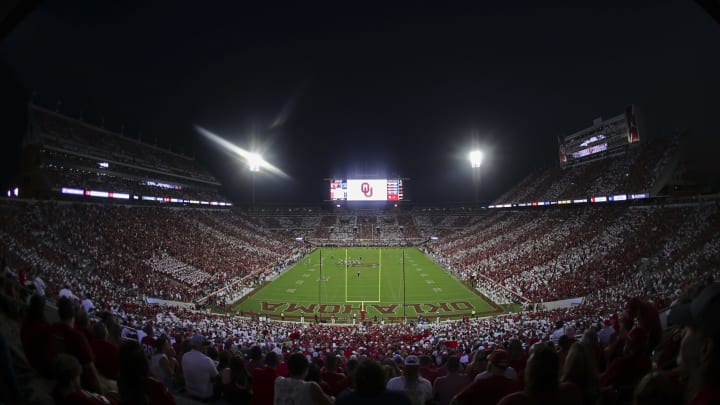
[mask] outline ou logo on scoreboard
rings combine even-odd
[[[373,196],[373,189],[371,185],[367,182],[363,182],[362,184],[361,182],[361,191],[364,195],[365,197],[369,198]]]

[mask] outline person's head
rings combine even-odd
[[[509,341],[507,350],[511,360],[521,360],[524,356],[524,351],[522,345],[519,339],[514,338]]]
[[[338,368],[339,364],[339,361],[337,356],[333,353],[328,353],[325,358],[325,363],[324,365],[327,372],[336,372]]]
[[[251,360],[255,361],[259,361],[262,357],[262,351],[260,347],[256,345],[252,346],[249,352],[249,356]]]
[[[356,391],[360,396],[365,396],[370,397],[379,395],[385,391],[386,383],[385,372],[381,366],[374,360],[367,359],[360,362],[356,368],[353,378]]]
[[[599,343],[597,332],[595,328],[591,327],[591,328],[586,329],[583,335],[582,339],[582,343],[583,343],[588,346],[591,346]]]
[[[504,374],[509,365],[510,360],[508,355],[506,351],[501,349],[497,349],[491,353],[487,356],[488,364],[488,372],[495,374],[500,375]]]
[[[44,297],[39,295],[35,294],[30,299],[26,314],[26,319],[28,322],[35,321],[42,322],[46,322],[45,311],[46,301]]]
[[[51,368],[56,384],[56,390],[59,395],[63,396],[81,389],[80,377],[82,373],[82,368],[78,360],[73,356],[63,353],[59,353],[53,360]]]
[[[423,355],[419,357],[421,367],[430,367],[432,364],[432,360],[430,356],[426,355]]]
[[[310,362],[308,366],[307,371],[305,378],[306,381],[311,381],[319,383],[321,382],[321,376],[320,369],[319,365],[315,362]]]
[[[120,345],[118,354],[119,362],[119,376],[117,382],[118,390],[122,403],[144,404],[148,403],[145,391],[145,380],[149,375],[149,367],[143,349],[137,341],[127,341]]]
[[[63,322],[67,322],[74,321],[76,314],[76,307],[74,302],[69,298],[65,297],[61,297],[57,302],[57,308],[59,320]]]
[[[304,379],[307,374],[309,366],[309,362],[306,357],[301,353],[297,352],[290,355],[287,362],[288,369],[290,377],[294,377]]]
[[[545,344],[536,344],[529,358],[525,372],[525,391],[530,397],[557,392],[559,385],[559,363],[558,356],[553,347]]]
[[[457,373],[460,369],[460,361],[459,357],[455,356],[449,356],[446,362],[446,367],[449,373],[454,374],[452,373]]]
[[[566,335],[562,335],[558,340],[558,344],[559,348],[565,352],[566,352],[570,349],[571,341],[570,337]]]
[[[267,353],[266,354],[264,360],[266,367],[271,368],[276,368],[279,362],[278,356],[275,352],[271,351]]]
[[[404,369],[403,374],[408,380],[413,381],[419,379],[419,373],[420,361],[418,357],[414,355],[408,355],[404,360]]]
[[[77,306],[75,323],[78,327],[82,327],[84,329],[88,327],[89,325],[89,318],[87,313],[83,308],[82,306]]]
[[[561,380],[564,382],[571,382],[577,385],[581,390],[585,398],[590,402],[594,403],[600,394],[600,382],[594,355],[590,346],[580,342],[577,342],[571,346],[565,361]]]
[[[93,324],[92,328],[93,336],[96,340],[100,341],[107,340],[108,332],[106,327],[104,323],[100,322],[97,322]]]
[[[678,360],[681,369],[689,375],[691,384],[691,391],[695,393],[703,388],[720,386],[720,324],[717,320],[717,315],[720,311],[720,283],[712,283],[705,287],[700,294],[689,303],[676,305],[671,308],[668,318],[668,324],[683,326],[684,330]]]
[[[645,375],[636,386],[633,397],[633,405],[679,405],[683,404],[682,391],[677,385],[672,383],[665,373],[658,371],[654,371]]]
[[[633,297],[628,300],[625,305],[624,310],[626,315],[631,318],[636,318],[639,313],[641,309],[642,305],[642,301],[637,297]]]
[[[229,366],[231,371],[232,381],[240,383],[248,383],[251,378],[249,373],[246,368],[244,360],[239,356],[233,356],[230,360]]]
[[[170,349],[170,340],[167,336],[163,334],[158,337],[155,342],[155,349],[156,353],[167,353]]]
[[[194,334],[190,340],[190,345],[192,349],[203,352],[203,353],[207,352],[208,345],[208,341],[207,340],[204,336],[199,334]]]

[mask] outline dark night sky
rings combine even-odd
[[[38,103],[51,108],[61,98],[62,112],[98,123],[103,116],[107,128],[118,130],[123,122],[126,134],[195,156],[225,183],[227,194],[239,201],[249,199],[248,173],[236,160],[204,141],[192,128],[199,124],[248,149],[254,144],[265,149],[264,157],[293,177],[288,181],[260,175],[257,190],[258,201],[311,202],[327,198],[326,176],[394,175],[411,178],[406,187],[409,197],[417,201],[454,201],[472,199],[471,174],[465,153],[474,142],[482,146],[488,156],[483,168],[481,200],[496,198],[533,169],[556,164],[556,136],[588,127],[596,116],[608,118],[621,113],[625,105],[635,103],[641,115],[641,135],[647,140],[678,128],[690,128],[702,137],[720,134],[720,26],[693,1],[613,1],[554,4],[547,2],[469,2],[439,7],[441,3],[415,2],[393,7],[362,2],[268,4],[86,0],[69,2],[46,0],[0,43],[0,90],[3,186],[14,178],[24,125],[24,108],[33,90]]]

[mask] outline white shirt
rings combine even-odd
[[[401,376],[390,379],[385,387],[389,391],[398,391],[404,393],[410,400],[413,405],[424,405],[432,396],[432,386],[429,380],[422,377],[418,377],[418,382],[408,387],[405,376]]]
[[[217,376],[218,372],[214,363],[210,358],[201,352],[194,349],[189,352],[184,354],[182,358],[182,367],[185,380],[186,390],[189,395],[201,398],[210,398],[213,394],[213,385],[211,379]]]
[[[39,296],[45,296],[45,291],[46,285],[42,279],[39,276],[34,279],[34,285]]]
[[[77,299],[77,295],[76,297],[69,289],[65,288],[64,288],[59,291],[59,296],[62,297],[66,297],[70,299]]]
[[[516,370],[515,369],[511,367],[507,367],[504,373],[503,372],[503,376],[509,379],[516,380],[518,379],[518,375]],[[489,378],[493,376],[490,372],[486,371],[479,373],[474,379],[474,381]]]
[[[82,305],[86,313],[90,314],[90,310],[94,308],[94,304],[93,303],[89,298],[84,298],[86,299],[82,300]]]
[[[276,377],[274,384],[274,405],[312,405],[313,403],[310,387],[314,383],[294,378]]]

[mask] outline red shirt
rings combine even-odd
[[[24,352],[28,361],[33,368],[42,374],[47,376],[50,372],[49,368],[52,355],[48,343],[51,326],[47,323],[43,322],[35,321],[23,324],[21,330],[21,340]]]
[[[601,379],[602,385],[607,386],[613,386],[617,388],[631,386],[637,384],[644,375],[651,371],[652,365],[649,355],[633,355],[632,356],[620,357],[614,360],[608,367],[606,371],[602,374]]]
[[[141,343],[142,348],[146,355],[146,357],[151,358],[154,353],[155,349],[155,342],[156,342],[154,338],[146,335],[142,338]]]
[[[328,394],[337,397],[344,389],[348,388],[347,383],[346,376],[343,374],[335,372],[325,372],[321,374],[321,379],[327,383],[329,387],[329,391]]]
[[[535,398],[529,396],[524,392],[515,392],[501,399],[498,403],[498,405],[572,405],[583,404],[581,392],[575,384],[571,383],[561,383],[557,392],[549,395]]]
[[[175,405],[175,401],[174,397],[170,394],[167,388],[164,383],[160,381],[150,377],[146,378],[146,391],[150,404],[169,405]]]
[[[253,379],[252,385],[253,389],[253,396],[251,404],[254,405],[259,405],[272,404],[274,401],[274,382],[278,375],[274,369],[266,367],[253,369],[252,371]]]
[[[107,378],[117,380],[119,371],[119,360],[118,347],[111,343],[103,340],[93,340],[90,344],[92,350],[95,356],[95,364],[98,372]]]
[[[94,356],[92,351],[85,336],[80,332],[63,323],[59,322],[52,325],[50,329],[50,349],[53,356],[59,353],[66,353],[75,357],[83,365],[93,362]]]
[[[506,396],[521,389],[517,382],[503,376],[490,376],[492,377],[479,379],[474,381],[457,395],[457,399],[464,404],[481,404],[494,405],[501,399]]]

